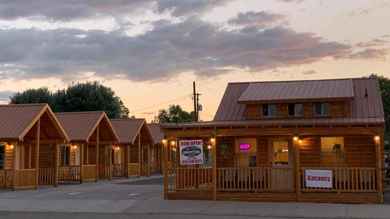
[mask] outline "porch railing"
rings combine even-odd
[[[139,170],[139,164],[137,163],[128,163],[128,170],[129,176],[138,176],[140,175]]]
[[[32,188],[36,186],[36,176],[37,172],[36,169],[17,169],[19,170],[14,170],[14,183],[13,181],[14,188]]]
[[[39,168],[39,177],[38,175],[39,181],[39,185],[54,185],[55,183],[55,168],[49,167],[47,168]]]
[[[88,165],[84,165],[82,166],[83,170],[83,176],[82,174],[83,181],[95,181],[96,179],[97,174],[96,173],[96,165],[92,164],[94,165],[89,164]]]
[[[111,167],[110,165],[100,164],[99,165],[99,172],[98,174],[100,179],[108,179],[110,176]]]
[[[61,182],[69,182],[80,181],[80,166],[60,166],[58,169],[58,181]]]
[[[217,168],[217,190],[223,192],[264,192],[277,191],[281,192],[284,191],[289,192],[294,191],[294,177],[292,168],[284,167],[250,167],[248,168]]]
[[[375,168],[351,168],[347,167],[333,168],[321,168],[316,167],[312,168],[301,168],[301,190],[304,192],[377,192],[377,176]],[[309,169],[320,170],[332,170],[332,188],[316,188],[308,187],[305,183],[305,170]]]
[[[121,177],[125,176],[125,164],[121,163],[123,164],[113,164],[112,167],[112,176],[115,177]]]
[[[12,187],[13,181],[13,172],[14,174],[13,170],[0,170],[0,188],[8,188]]]

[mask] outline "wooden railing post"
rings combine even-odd
[[[381,136],[375,136],[374,139],[375,143],[376,159],[377,160],[376,165],[377,183],[377,187],[379,198],[379,200],[382,204],[384,202],[383,191],[383,182],[382,161],[383,163],[382,151],[384,139],[384,137],[382,134]]]
[[[167,199],[168,189],[168,155],[168,145],[166,141],[164,141],[163,144],[163,178],[164,183],[163,188],[163,195],[164,199]]]
[[[39,118],[37,122],[36,133],[36,158],[35,163],[36,175],[35,184],[37,190],[39,183],[39,155],[40,145],[40,141],[41,121]]]
[[[54,186],[57,187],[58,185],[58,174],[59,158],[59,144],[55,144],[55,157],[54,172]]]
[[[95,181],[97,182],[99,177],[99,133],[100,125],[98,125],[96,129],[96,177]]]
[[[296,197],[297,201],[299,201],[301,192],[301,181],[300,158],[300,148],[299,141],[293,139],[294,158],[295,162],[294,168],[295,178],[295,183]]]
[[[214,139],[211,143],[212,143],[212,152],[213,170],[212,180],[213,182],[213,200],[217,200],[217,145],[216,138],[211,138]]]
[[[124,164],[125,162],[124,168],[125,168],[124,172],[125,170],[124,174],[125,172],[125,177],[127,177],[128,179],[129,175],[129,169],[128,171],[129,167],[129,145],[124,145],[125,155]]]

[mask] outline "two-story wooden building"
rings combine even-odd
[[[162,125],[165,134],[164,145],[164,190],[165,198],[174,199],[254,200],[261,201],[298,201],[321,202],[372,203],[383,203],[383,179],[382,174],[383,154],[384,116],[382,101],[377,80],[365,78],[326,80],[234,83],[229,83],[213,121],[206,122]],[[176,153],[174,165],[168,166],[168,154]]]

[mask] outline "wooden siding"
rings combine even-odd
[[[39,155],[39,167],[41,168],[54,167],[54,146],[52,145],[45,144],[40,146]],[[25,156],[26,158],[29,156]]]
[[[5,154],[4,169],[12,169],[14,168],[14,164],[13,160],[14,156],[14,152],[17,146],[18,145],[14,145],[14,149],[12,149],[8,146],[5,147]]]

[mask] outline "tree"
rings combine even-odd
[[[188,112],[183,110],[180,105],[172,105],[166,110],[164,109],[159,111],[158,118],[159,123],[177,123],[192,122],[194,118],[194,112]]]
[[[379,83],[380,91],[381,93],[384,110],[385,124],[385,140],[389,141],[390,139],[390,79],[380,75],[373,74],[369,76],[372,78],[377,78]]]
[[[93,111],[105,111],[110,118],[119,118],[128,117],[129,111],[118,96],[116,96],[112,89],[104,86],[96,82],[88,82],[86,83],[80,83],[71,86],[63,90],[59,90],[53,93],[50,92],[47,88],[31,89],[24,91],[25,92],[15,94],[11,99],[11,103],[19,104],[22,103],[48,103],[55,112]]]

